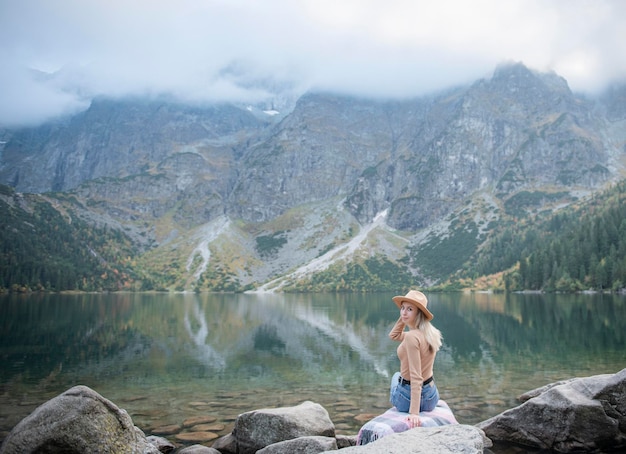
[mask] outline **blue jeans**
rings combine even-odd
[[[406,384],[399,383],[400,373],[396,372],[392,377],[390,389],[390,402],[398,411],[408,413],[410,408],[411,392],[411,386]],[[435,407],[439,399],[439,393],[434,381],[431,381],[430,383],[422,387],[420,407],[420,412],[425,411],[432,411]]]

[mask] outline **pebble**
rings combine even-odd
[[[357,409],[358,408],[352,405],[338,405],[334,407],[336,411],[344,411],[342,412],[348,411],[352,411]]]
[[[186,428],[201,424],[212,423],[216,421],[218,417],[212,416],[194,416],[196,417],[191,417],[184,420],[182,425]]]
[[[190,429],[191,431],[210,432],[219,432],[224,430],[226,425],[222,424],[197,424],[199,425],[192,426]]]
[[[218,434],[211,432],[185,432],[181,433],[175,434],[175,438],[180,441],[186,442],[201,443],[211,441],[220,438]]]
[[[369,421],[377,416],[378,416],[378,414],[368,413],[363,413],[365,414],[360,414],[355,416],[354,419],[357,421],[361,422],[365,422]]]
[[[191,402],[190,401],[189,406],[195,407],[210,406],[211,406],[211,403],[209,402],[203,402],[197,401],[195,402]]]
[[[41,404],[41,403],[25,401],[21,401],[23,402],[18,402],[18,405],[21,406],[31,406],[34,408],[35,408]]]
[[[169,435],[174,434],[180,431],[183,428],[179,425],[166,425],[168,426],[163,426],[157,427],[151,430],[152,433],[156,435]]]
[[[131,416],[134,418],[139,417],[160,418],[167,416],[167,411],[158,409],[147,409],[143,410],[139,410],[133,411]]]
[[[125,402],[135,402],[143,400],[147,400],[149,397],[150,396],[143,395],[141,396],[132,396],[124,398],[121,398],[120,401]]]
[[[382,409],[385,411],[390,408],[390,403],[388,402],[384,403],[386,404],[382,404],[376,403],[372,405],[373,408]]]

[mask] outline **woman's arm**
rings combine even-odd
[[[400,316],[392,329],[389,334],[389,336],[392,340],[401,341],[403,340],[404,334],[405,325],[402,321],[401,317]]]

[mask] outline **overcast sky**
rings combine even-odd
[[[413,96],[486,77],[503,61],[516,61],[541,71],[551,70],[564,77],[574,91],[594,93],[613,81],[626,81],[626,0],[174,0],[0,0],[0,124],[34,123],[62,114],[84,109],[94,95],[158,94],[167,92],[185,100],[232,100],[252,102],[267,96],[257,82],[270,86],[286,85],[296,89],[318,88],[369,96]],[[51,78],[32,69],[55,75]]]

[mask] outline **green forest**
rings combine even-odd
[[[120,231],[89,225],[71,212],[63,213],[42,197],[30,194],[16,194],[12,188],[0,185],[0,290],[17,292],[32,291],[113,291],[138,289],[132,285],[137,281],[134,272],[129,265],[134,254],[131,242]]]
[[[588,290],[605,291],[620,291],[626,284],[626,181],[622,181],[609,190],[596,195],[578,206],[572,206],[554,213],[549,212],[521,221],[512,222],[491,240],[475,259],[471,267],[460,275],[477,277],[504,271],[504,282],[506,291],[537,290],[548,292],[572,292]]]
[[[454,242],[454,250],[466,260],[461,270],[455,271],[450,264],[440,263],[441,283],[430,290],[458,290],[471,286],[467,283],[482,277],[501,273],[500,287],[494,290],[511,291],[577,292],[589,290],[620,292],[626,285],[626,180],[604,192],[555,212],[548,210],[532,216],[509,213],[491,227],[490,236],[480,248],[475,237],[462,236],[462,241],[467,247]],[[50,291],[144,291],[157,289],[166,290],[167,276],[148,275],[136,263],[141,253],[123,232],[86,222],[59,202],[62,198],[17,193],[10,187],[0,185],[0,292]],[[401,265],[393,263],[382,257],[373,257],[361,263],[352,263],[344,270],[332,268],[286,289],[293,292],[314,291],[382,291],[411,285],[412,277]],[[443,244],[421,256],[446,257]],[[231,291],[242,291],[235,286]],[[472,228],[463,231],[473,232]]]

